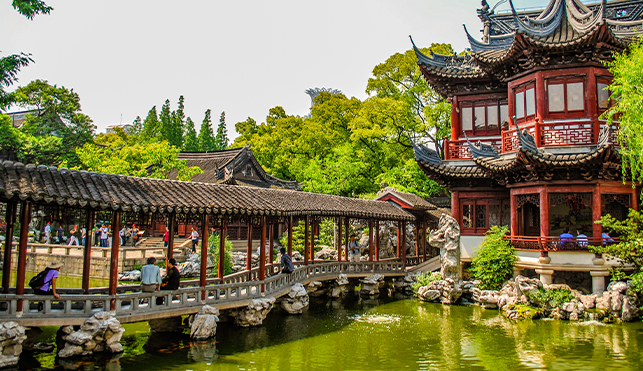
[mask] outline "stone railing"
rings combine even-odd
[[[204,305],[224,305],[231,307],[247,305],[247,300],[271,296],[279,296],[289,291],[291,285],[298,282],[303,283],[309,281],[334,279],[341,273],[352,275],[366,275],[378,273],[387,276],[404,276],[406,272],[401,262],[397,261],[352,263],[348,262],[327,262],[297,267],[291,275],[276,274],[278,266],[271,266],[269,270],[273,274],[262,281],[248,278],[256,276],[253,271],[247,271],[224,277],[222,284],[220,279],[211,279],[205,287],[198,286],[198,281],[182,281],[182,288],[172,291],[159,291],[152,293],[142,293],[137,285],[118,287],[117,295],[107,295],[106,288],[90,289],[90,295],[74,294],[75,290],[63,289],[57,290],[60,294],[60,299],[48,296],[4,294],[0,296],[0,321],[10,319],[27,325],[53,319],[62,320],[86,319],[96,312],[114,308],[115,315],[123,322],[145,321],[151,315],[162,314],[166,312],[172,315],[188,314],[194,312]],[[22,301],[23,311],[18,313],[18,301]]]

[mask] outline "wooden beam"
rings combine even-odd
[[[305,223],[304,244],[304,265],[308,265],[309,249],[309,234],[310,216],[306,215],[305,219]]]
[[[168,243],[167,254],[166,252],[167,259],[169,259],[173,258],[174,248],[174,237],[176,229],[176,214],[173,212],[169,214],[168,219],[168,228],[169,232]]]
[[[28,229],[31,219],[31,213],[32,205],[30,201],[21,201],[20,224],[20,237],[18,251],[17,281],[16,284],[16,295],[23,295],[24,292],[26,269],[26,261],[28,238]],[[17,307],[17,311],[22,313],[23,307],[22,309],[23,304],[22,300],[18,300]]]
[[[315,234],[317,225],[316,218],[313,218],[311,225],[311,229],[310,248],[310,263],[313,264],[314,262],[315,238]]]
[[[269,248],[269,260],[271,267],[274,263],[274,232],[275,224],[270,224],[268,236],[269,236],[269,242],[268,240]]]
[[[118,276],[118,270],[119,252],[120,240],[118,237],[118,233],[121,228],[121,211],[113,211],[112,230],[112,237],[110,263],[109,293],[110,296],[114,296],[117,294]],[[110,310],[114,312],[116,303],[115,299],[111,299],[110,304]]]
[[[293,216],[290,216],[289,219],[289,224],[288,243],[288,254],[292,259],[292,239],[294,227],[293,222],[294,224]]]
[[[540,234],[543,238],[549,236],[549,229],[550,225],[549,216],[550,209],[549,208],[549,197],[548,192],[546,187],[544,187],[539,191],[540,203]]]
[[[398,221],[397,230],[397,258],[401,258],[402,256],[401,252],[402,236],[401,226],[402,222],[400,221]]]
[[[83,263],[82,284],[82,288],[85,295],[89,294],[90,278],[91,259],[92,239],[91,229],[94,224],[95,215],[94,211],[90,210],[86,210],[85,221],[86,236],[85,241],[83,253]]]
[[[219,252],[218,273],[218,278],[223,279],[225,275],[225,240],[227,236],[227,222],[224,218],[221,223],[220,234]]]
[[[338,217],[338,237],[337,246],[338,262],[342,261],[341,260],[342,246],[342,240],[343,242],[342,235],[342,231],[343,227],[342,222],[342,217]]]
[[[249,276],[248,279],[251,280],[252,276],[251,272],[250,272],[252,268],[252,252],[253,248],[252,243],[252,236],[253,232],[252,217],[248,216],[248,229],[247,244],[247,248],[246,253],[247,251],[246,262],[246,269],[249,273],[248,272]]]
[[[266,256],[265,252],[266,238],[266,217],[262,215],[261,220],[261,227],[260,252],[259,280],[262,281],[266,279],[265,272],[265,260]],[[265,291],[265,286],[263,283],[260,290],[263,292]]]
[[[406,248],[407,238],[406,227],[406,223],[404,220],[402,223],[402,259],[403,267],[405,270],[406,266]]]
[[[591,203],[592,211],[592,217],[593,221],[600,220],[602,213],[601,190],[599,186],[597,185],[592,193],[592,199]],[[593,238],[600,238],[602,235],[602,226],[599,224],[593,223]],[[570,232],[575,234],[575,231]]]
[[[17,211],[17,202],[6,202],[6,228],[4,248],[3,273],[2,283],[3,293],[8,294],[9,292],[11,272],[12,248],[13,237]]]
[[[344,252],[344,261],[348,261],[348,249],[350,234],[350,219],[349,217],[345,217],[344,224],[345,222],[345,231]]]

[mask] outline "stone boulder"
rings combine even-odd
[[[123,352],[123,348],[120,342],[122,335],[125,330],[117,319],[109,312],[98,312],[84,322],[78,331],[74,331],[72,326],[65,326],[61,329],[65,334],[62,338],[64,345],[59,350],[57,355],[61,358],[68,358],[74,356],[85,355],[102,352],[113,353],[119,353]]]
[[[329,248],[331,247],[323,246],[321,250],[315,253],[314,256],[315,260],[332,260],[337,261],[337,250],[336,250]]]
[[[229,313],[234,317],[234,323],[241,327],[260,326],[272,308],[276,300],[273,296],[268,298],[256,299],[251,300],[251,301],[247,307],[233,310]]]
[[[318,297],[324,295],[327,291],[327,289],[322,282],[318,281],[314,281],[310,283],[306,286],[307,295],[308,294],[313,297]]]
[[[293,257],[291,257],[293,261],[302,261],[305,259],[299,251],[293,251],[292,256]]]
[[[20,355],[22,352],[22,343],[28,338],[25,334],[25,328],[12,321],[0,323],[0,368],[3,368],[17,365],[19,360]]]
[[[379,289],[384,286],[384,276],[380,274],[372,274],[361,280],[361,287],[360,294],[368,296],[379,295],[380,292]]]
[[[118,279],[120,281],[141,281],[141,271],[137,270],[134,270],[130,271],[126,271],[119,274]]]
[[[288,314],[301,314],[304,308],[308,307],[309,303],[309,297],[306,288],[300,283],[295,283],[291,288],[289,294],[281,299],[281,308],[285,310]]]
[[[338,298],[347,291],[347,286],[349,283],[348,279],[346,274],[339,274],[338,278],[335,281],[331,286],[330,292],[329,293],[330,297],[334,298]]]
[[[639,303],[637,295],[629,290],[629,284],[621,281],[616,281],[609,284],[607,291],[603,292],[602,296],[596,298],[596,309],[602,311],[604,316],[608,321],[610,315],[620,320],[627,322],[632,321],[640,317]]]
[[[204,305],[197,314],[190,316],[188,321],[190,329],[190,338],[197,340],[205,340],[214,337],[216,333],[219,311],[217,308],[208,305]]]
[[[514,280],[515,284],[515,292],[513,296],[520,298],[524,295],[528,297],[528,293],[539,290],[539,289],[543,288],[543,284],[539,279],[533,278],[528,278],[521,275],[517,275]]]
[[[184,327],[181,316],[173,316],[175,317],[162,318],[150,320],[148,322],[151,331],[155,333],[182,333],[185,327]]]

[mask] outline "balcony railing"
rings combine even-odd
[[[589,246],[596,246],[612,244],[620,242],[618,238],[589,237],[580,239],[576,238],[563,238],[556,236],[505,236],[504,239],[510,242],[514,249],[532,251],[570,251],[589,252]]]
[[[466,140],[446,140],[446,147],[445,160],[472,159],[470,148]],[[498,153],[502,153],[502,140],[498,138],[495,139],[477,138],[470,141],[475,144],[479,141],[485,144],[488,144],[494,147]]]

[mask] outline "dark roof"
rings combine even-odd
[[[0,202],[28,200],[41,204],[63,205],[72,207],[128,211],[194,213],[209,213],[221,215],[242,215],[294,216],[303,215],[346,216],[358,218],[372,218],[396,220],[413,220],[412,215],[391,204],[367,200],[289,190],[272,189],[144,178],[65,169],[45,166],[25,165],[19,162],[5,161],[0,163]]]
[[[198,174],[192,177],[192,181],[208,183],[216,183],[236,185],[238,184],[266,188],[275,188],[299,190],[301,185],[295,181],[290,181],[277,178],[265,172],[263,168],[256,159],[249,146],[246,146],[241,148],[235,149],[216,151],[198,152],[181,152],[177,158],[181,160],[187,160],[187,167],[197,166],[203,170],[203,174]],[[250,162],[256,170],[259,179],[254,181],[249,179],[239,180],[233,174],[240,172],[239,168]],[[177,172],[174,171],[169,174],[169,179],[177,179]]]
[[[377,197],[374,199],[377,201],[381,200],[387,196],[390,195],[402,201],[408,205],[413,209],[424,210],[432,210],[437,209],[437,207],[425,199],[417,195],[409,193],[399,191],[395,188],[391,187],[387,187],[378,192]]]

